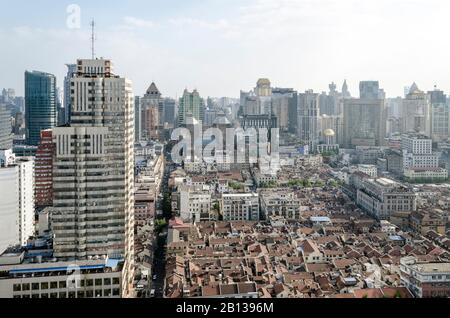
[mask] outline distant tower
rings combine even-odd
[[[263,78],[258,80],[256,89],[255,90],[256,95],[260,97],[265,97],[270,96],[272,95],[272,91],[271,84],[270,80],[266,78]]]
[[[336,93],[336,89],[337,87],[335,83],[333,82],[330,84],[329,85],[330,95]]]
[[[95,58],[95,22],[96,21],[92,20],[90,25],[91,27],[91,48],[92,60],[96,59]]]
[[[350,91],[349,93],[348,86],[346,81],[345,79],[342,87],[342,94],[343,98],[350,98],[351,96]]]
[[[145,139],[159,139],[160,119],[160,107],[162,103],[161,94],[157,87],[155,83],[152,82],[143,98],[141,98],[142,124],[141,123]]]

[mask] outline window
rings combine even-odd
[[[48,290],[49,286],[49,283],[48,282],[44,282],[42,283],[41,284],[41,290]]]
[[[58,287],[58,283],[56,282],[50,282],[50,289],[57,289]]]
[[[102,279],[95,279],[95,285],[98,286],[102,286]]]
[[[54,298],[52,299],[57,298],[58,298],[58,294],[56,293],[50,293],[50,298]]]
[[[120,290],[118,288],[114,288],[113,291],[113,296],[120,296]]]
[[[111,285],[111,279],[109,278],[105,278],[104,281],[104,285],[108,285],[106,286]]]
[[[33,293],[32,298],[40,298],[39,295],[40,294],[34,294]]]
[[[30,284],[28,283],[24,284],[22,284],[22,290],[25,291],[29,291],[30,289]]]
[[[95,297],[98,298],[103,296],[103,291],[101,290],[96,290],[95,293]]]
[[[59,298],[67,298],[67,293],[65,292],[60,292],[59,294]]]
[[[39,290],[39,283],[32,283],[32,290]]]
[[[85,298],[85,293],[82,291],[78,291],[77,296],[77,298]]]
[[[14,292],[18,292],[21,291],[21,285],[19,284],[14,284],[13,286],[13,290]]]
[[[60,290],[62,288],[66,288],[67,284],[66,285],[66,281],[61,281],[60,280],[59,285]]]
[[[86,282],[86,286],[90,287],[93,286],[93,279],[87,279]]]
[[[76,293],[74,292],[69,292],[68,297],[69,298],[76,298]]]
[[[104,291],[104,297],[111,297],[111,291],[112,290],[108,289]]]
[[[113,278],[113,285],[119,285],[120,283],[120,279],[118,277],[114,277],[116,278]]]
[[[86,298],[93,298],[93,291],[92,290],[88,290],[87,292],[86,290]]]

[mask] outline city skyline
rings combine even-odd
[[[67,63],[72,63],[79,57],[90,57],[90,19],[96,20],[96,55],[112,59],[121,67],[117,70],[133,81],[135,95],[143,95],[150,82],[155,81],[164,96],[180,97],[185,88],[198,90],[202,96],[219,96],[237,97],[239,90],[253,87],[255,78],[268,77],[276,87],[291,87],[301,92],[311,88],[318,92],[325,91],[330,81],[340,84],[346,79],[354,96],[360,80],[378,80],[389,97],[403,96],[404,87],[416,81],[423,90],[431,90],[435,85],[445,91],[450,91],[450,81],[445,77],[446,44],[435,30],[449,28],[445,17],[449,4],[438,1],[379,1],[374,5],[367,1],[275,1],[271,0],[187,2],[173,1],[165,2],[137,0],[108,7],[101,2],[91,4],[86,1],[75,2],[81,9],[80,29],[68,27],[67,22],[70,15],[67,11],[70,1],[62,1],[57,4],[27,4],[28,8],[19,18],[5,17],[0,23],[0,39],[9,49],[2,54],[4,61],[0,78],[0,87],[14,87],[19,95],[23,95],[23,75],[25,71],[37,70],[57,75],[58,86],[62,88]],[[23,3],[19,1],[9,5],[10,10],[21,10]],[[417,38],[427,39],[426,44],[417,43]],[[40,12],[36,17],[31,12]]]
[[[27,299],[137,298],[173,300],[164,304],[164,311],[180,313],[279,313],[279,299],[294,299],[296,306],[311,299],[348,298],[450,298],[450,83],[444,36],[450,4],[435,0],[363,0],[198,0],[78,2],[44,0],[27,4],[19,0],[5,6],[5,18],[0,19],[0,41],[4,46],[0,82],[0,298]],[[220,299],[220,306],[207,304],[210,298]],[[189,305],[191,298],[201,305]]]

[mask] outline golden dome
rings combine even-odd
[[[325,129],[324,132],[324,136],[329,137],[334,137],[335,135],[335,133],[333,129]]]
[[[266,78],[262,78],[258,80],[257,85],[260,86],[270,86],[271,84],[270,80]]]

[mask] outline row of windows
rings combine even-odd
[[[99,290],[91,291],[93,290],[88,291],[68,292],[50,293],[46,293],[27,295],[15,295],[14,298],[92,298],[97,297],[95,298],[106,297],[112,297],[110,296],[116,297],[120,296],[120,289],[116,288],[112,290]]]
[[[34,291],[38,290],[59,289],[67,288],[67,281],[55,281],[51,282],[31,283],[15,284],[13,286],[13,291],[16,292],[33,290]],[[81,281],[79,282],[81,287],[90,287],[95,285],[96,286],[110,286],[111,284],[116,285],[120,284],[120,279],[117,277],[114,278],[94,279],[79,280]]]

